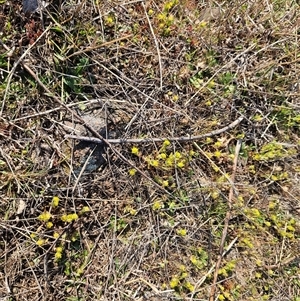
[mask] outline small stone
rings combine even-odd
[[[33,13],[38,9],[38,0],[23,0],[23,10],[26,15]]]

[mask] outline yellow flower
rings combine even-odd
[[[217,158],[220,158],[222,155],[222,153],[218,150],[214,152],[214,156]]]
[[[62,257],[62,253],[60,252],[56,252],[55,255],[55,260],[57,261],[61,259]]]
[[[219,192],[215,190],[211,193],[211,197],[215,200],[219,197]]]
[[[170,145],[170,141],[168,140],[166,140],[163,142],[163,146],[166,147]]]
[[[158,200],[159,201],[155,201],[152,206],[153,211],[154,210],[158,210],[162,208],[163,206],[162,202]]]
[[[38,239],[36,242],[36,244],[39,246],[43,246],[41,245],[45,244],[45,240],[43,239]]]
[[[219,300],[221,301],[225,300],[225,298],[223,294],[220,294],[218,297]]]
[[[219,148],[223,145],[221,141],[216,141],[218,142],[215,142],[214,146],[215,148]]]
[[[52,200],[52,207],[57,207],[59,203],[59,199],[60,201],[59,197],[55,196],[54,196]]]
[[[64,214],[61,218],[62,221],[65,222],[71,223],[73,221],[77,219],[78,219],[78,215],[75,213],[73,214]]]
[[[192,263],[192,264],[197,265],[198,261],[195,255],[191,255],[190,260]]]
[[[176,276],[172,278],[170,282],[170,287],[173,289],[177,287],[179,283],[179,279],[178,276]]]
[[[139,149],[138,148],[134,146],[133,148],[132,146],[131,152],[132,154],[137,155],[138,155],[139,151]]]
[[[154,14],[154,11],[151,9],[148,10],[148,15],[151,16]]]
[[[132,176],[134,176],[136,173],[136,169],[130,169],[129,171],[129,175]]]
[[[150,163],[150,165],[154,167],[158,167],[159,165],[159,161],[157,160],[151,160]]]
[[[184,161],[181,161],[177,163],[177,165],[179,168],[183,168],[185,164]]]
[[[271,225],[271,223],[267,221],[265,221],[264,224],[268,227],[272,226]]]
[[[164,180],[163,182],[162,180],[162,186],[164,187],[168,187],[169,185],[169,184],[168,180]]]
[[[194,287],[191,283],[187,281],[184,285],[185,285],[185,286],[190,292],[194,291]]]
[[[53,236],[55,239],[59,238],[60,234],[59,236],[59,233],[55,232],[54,231]]]
[[[46,223],[46,227],[49,229],[53,227],[53,223],[49,221],[49,222]]]
[[[174,161],[173,160],[172,158],[167,158],[165,162],[166,166],[172,166]]]
[[[65,222],[67,221],[67,214],[63,214],[61,218],[62,221]]]
[[[78,215],[75,213],[69,215],[72,221],[77,220],[78,219]]]
[[[180,159],[182,156],[180,152],[176,151],[175,154],[174,154],[176,159]]]
[[[84,206],[80,212],[82,214],[88,212],[90,212],[90,208],[88,206]]]
[[[251,211],[253,216],[256,217],[260,217],[261,213],[260,212],[257,208],[252,208]]]
[[[40,216],[38,218],[39,220],[44,222],[48,222],[52,216],[50,213],[51,212],[45,211],[44,213],[40,214]]]
[[[177,232],[178,235],[184,237],[182,236],[186,236],[187,232],[187,230],[185,229],[178,229]]]
[[[189,153],[190,156],[195,156],[195,154],[196,154],[194,150],[190,150]]]
[[[167,156],[166,153],[162,153],[158,155],[158,158],[161,159],[165,160]]]
[[[108,27],[112,27],[114,25],[115,21],[113,16],[111,15],[109,15],[105,17],[105,25],[110,26]]]
[[[55,250],[57,253],[62,253],[63,249],[63,247],[59,246],[60,247],[56,247]]]
[[[174,102],[178,101],[179,97],[178,95],[174,95],[173,94],[172,99]]]

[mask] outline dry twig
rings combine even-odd
[[[231,178],[231,186],[229,191],[228,204],[228,209],[225,217],[224,226],[221,239],[220,248],[218,259],[216,263],[213,282],[211,289],[209,301],[214,301],[216,286],[218,275],[219,269],[223,256],[224,250],[224,246],[227,234],[229,223],[230,218],[231,216],[232,202],[234,191],[234,184],[237,166],[238,158],[240,150],[242,144],[242,140],[240,138],[237,142],[235,151],[235,155],[233,163],[233,170]]]
[[[75,139],[94,143],[106,143],[106,141],[112,144],[135,143],[141,143],[158,142],[162,142],[166,140],[173,141],[182,142],[186,142],[200,140],[204,138],[215,136],[225,132],[232,129],[238,125],[244,118],[243,116],[238,117],[235,121],[224,127],[210,132],[205,134],[193,136],[179,137],[173,137],[149,138],[133,139],[135,138],[127,139],[107,139],[105,140],[97,138],[83,136],[69,135],[70,134],[65,135],[65,138]]]

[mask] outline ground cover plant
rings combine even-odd
[[[0,6],[0,264],[0,300],[142,300],[300,300],[300,187],[299,127],[300,122],[299,61],[299,33],[300,15],[298,1],[202,1],[184,0],[140,1],[54,0],[40,12],[24,15],[21,1],[2,0]]]

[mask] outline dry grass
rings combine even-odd
[[[2,101],[0,115],[0,265],[4,267],[0,272],[0,300],[282,300],[300,301],[300,253],[299,126],[300,122],[299,79],[299,7],[295,1],[191,1],[67,1],[52,1],[44,13],[25,18],[19,2],[4,1],[0,8],[0,93]],[[103,144],[70,139],[68,135],[77,135],[104,140]],[[209,133],[214,135],[194,141],[171,138],[200,136]],[[214,131],[229,125],[237,119],[240,123],[216,135]],[[127,139],[147,139],[142,143],[128,143]],[[170,141],[154,142],[159,137],[169,137]],[[111,139],[122,139],[119,144],[110,144]]]

